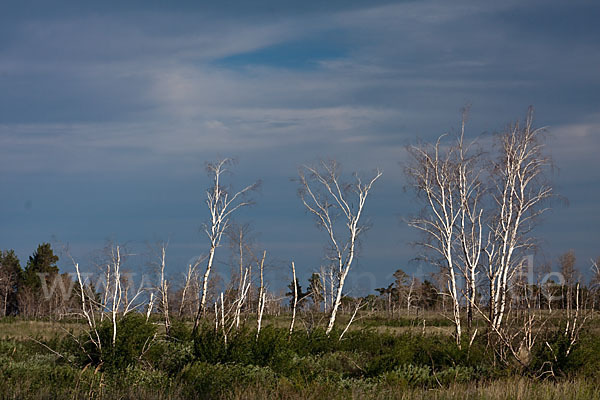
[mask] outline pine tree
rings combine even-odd
[[[29,288],[37,290],[41,287],[41,282],[38,274],[46,274],[47,279],[59,273],[59,269],[56,264],[60,258],[55,255],[49,243],[41,243],[36,250],[29,258],[23,274],[22,285]]]
[[[16,299],[18,284],[22,276],[23,272],[20,265],[20,262],[13,250],[5,250],[0,253],[0,302],[1,306],[0,310],[3,316],[16,313],[17,309],[17,299]]]
[[[296,281],[297,295],[297,305],[300,306],[300,304],[304,302],[305,298],[310,294],[307,292],[303,292],[301,286],[298,281],[297,279]],[[287,286],[290,291],[285,294],[290,297],[290,308],[292,308],[294,303],[294,281],[293,281]]]

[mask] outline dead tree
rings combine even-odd
[[[572,307],[574,284],[576,277],[576,273],[577,271],[575,266],[576,262],[576,258],[574,250],[570,250],[559,257],[559,262],[560,272],[563,278],[561,285],[561,296],[563,303],[562,308],[567,310],[567,318],[569,318],[568,312],[574,307]]]
[[[294,297],[293,299],[292,316],[290,324],[289,332],[289,336],[291,337],[294,327],[296,316],[296,311],[298,300],[298,282],[297,284],[295,265],[293,261],[292,260],[291,266],[292,265],[293,279],[292,283],[293,285],[293,293]]]
[[[124,258],[128,253],[123,253],[120,245],[111,245],[110,250],[110,259],[107,268],[107,274],[111,279],[107,283],[107,287],[111,290],[108,297],[110,303],[103,305],[110,315],[112,324],[112,345],[114,346],[116,342],[117,332],[117,323],[120,317],[124,317],[129,313],[141,308],[145,303],[142,298],[145,291],[143,287],[143,280],[137,288],[133,287],[134,290],[130,298],[129,291],[135,283],[129,274],[123,273],[122,269]]]
[[[148,303],[146,314],[146,322],[148,322],[152,313],[155,304],[155,300],[154,291],[151,291],[150,293],[150,297]]]
[[[101,307],[102,311],[100,317],[101,322],[104,320],[105,312],[108,306],[110,297],[111,289],[111,264],[107,262],[103,269],[104,275],[103,273],[104,283],[104,292],[102,298],[102,302]]]
[[[223,175],[228,172],[228,167],[234,162],[230,159],[223,159],[216,162],[207,164],[207,170],[213,181],[212,186],[208,189],[206,203],[208,207],[210,215],[209,222],[203,227],[208,237],[210,246],[206,268],[203,278],[201,297],[195,319],[193,331],[196,332],[200,318],[205,311],[208,286],[209,279],[214,260],[215,252],[220,245],[222,237],[228,226],[231,215],[240,208],[252,204],[252,201],[247,199],[247,194],[258,186],[258,183],[247,186],[238,192],[232,193],[223,185],[222,180]]]
[[[252,272],[253,262],[257,261],[254,252],[254,235],[250,224],[238,225],[233,223],[227,231],[228,240],[231,253],[231,277],[230,286],[232,291],[237,291],[238,298],[241,292],[246,290],[249,292],[244,296],[248,299],[252,298],[252,292],[253,288],[252,279]],[[244,304],[248,311],[253,307],[252,301],[248,301]],[[239,325],[241,316],[241,309],[238,318],[237,325]],[[246,289],[245,279],[248,284],[248,288]]]
[[[342,332],[339,337],[340,342],[341,341],[343,337],[350,327],[351,325],[354,321],[357,314],[361,307],[362,301],[362,299],[358,299],[353,313],[348,323],[345,328]]]
[[[245,268],[243,273],[243,277],[240,283],[240,287],[237,291],[236,298],[234,302],[235,308],[233,325],[238,329],[240,325],[241,312],[244,305],[248,296],[248,291],[252,283],[249,280],[249,268]]]
[[[320,274],[313,272],[309,280],[309,284],[308,293],[311,298],[313,303],[312,307],[313,311],[318,311],[321,303],[324,299],[324,291],[322,278]]]
[[[120,245],[114,245],[110,244],[110,259],[107,263],[107,270],[106,275],[111,279],[106,283],[105,290],[109,291],[97,301],[95,291],[90,290],[90,282],[80,272],[78,263],[71,257],[74,266],[76,271],[77,282],[79,286],[79,294],[81,305],[81,312],[77,312],[85,318],[89,329],[87,333],[91,343],[96,347],[101,354],[102,348],[102,344],[98,330],[98,325],[95,313],[99,312],[101,316],[107,313],[110,317],[112,327],[111,344],[114,347],[116,343],[119,320],[131,312],[142,307],[146,303],[141,300],[144,290],[142,283],[134,292],[130,299],[123,293],[128,290],[123,288],[124,285],[130,286],[132,282],[126,278],[122,272],[123,258],[124,255]]]
[[[164,321],[165,329],[167,336],[170,334],[170,325],[171,327],[169,312],[169,304],[168,293],[169,287],[168,282],[165,276],[166,258],[166,250],[167,244],[163,243],[160,248],[160,281],[159,286],[160,302],[160,306],[163,316]]]
[[[466,300],[467,328],[471,331],[474,313],[474,305],[477,300],[477,281],[478,269],[483,249],[483,198],[485,191],[481,176],[481,159],[482,153],[478,151],[476,142],[466,143],[464,138],[466,117],[466,110],[462,120],[460,134],[457,141],[457,164],[456,162],[458,184],[457,186],[460,210],[458,222],[458,237],[461,249],[459,257],[460,261],[459,266],[465,281],[465,288],[464,293]]]
[[[156,245],[158,250],[151,248],[149,249],[155,259],[149,263],[154,266],[154,271],[157,276],[158,282],[150,288],[150,297],[147,309],[147,320],[149,320],[157,299],[158,301],[157,309],[162,315],[166,334],[169,335],[171,326],[170,317],[169,291],[170,286],[165,273],[166,265],[166,251],[169,243],[161,242]]]
[[[97,327],[96,319],[94,313],[96,306],[95,302],[92,296],[86,296],[85,283],[81,276],[79,268],[79,264],[74,262],[78,282],[80,291],[79,293],[81,301],[81,313],[85,318],[89,329],[87,333],[90,341],[98,351],[99,354],[102,355],[102,345],[99,333]]]
[[[260,283],[258,296],[257,317],[257,328],[256,339],[258,340],[262,325],[262,321],[266,299],[266,292],[264,282],[264,263],[266,256],[266,252],[264,250],[262,258],[259,264]]]
[[[113,348],[116,342],[117,330],[117,318],[122,298],[121,273],[121,261],[120,246],[117,245],[112,255],[112,265],[111,265],[113,272],[112,274],[114,282],[112,286],[113,287],[112,300],[111,318],[113,327],[112,342]]]
[[[184,284],[181,290],[181,302],[179,308],[179,317],[182,317],[187,303],[187,296],[189,296],[189,292],[193,290],[196,285],[197,288],[198,284],[197,267],[200,261],[198,260],[192,264],[188,264],[188,268],[184,277]]]
[[[335,280],[334,278],[335,266],[331,264],[327,266],[321,266],[319,275],[320,275],[322,283],[323,295],[323,312],[325,313],[331,310],[333,306],[334,300],[334,292]],[[329,285],[329,291],[327,290]]]
[[[441,135],[434,145],[430,145],[426,143],[407,147],[413,162],[405,170],[406,175],[417,196],[422,199],[425,205],[421,214],[409,220],[408,224],[422,232],[424,236],[424,240],[418,243],[428,252],[434,254],[433,258],[426,257],[439,264],[445,273],[447,286],[453,305],[453,320],[455,327],[455,336],[456,342],[460,347],[460,342],[462,333],[460,299],[457,279],[459,274],[455,245],[457,234],[457,222],[462,218],[459,189],[459,172],[456,161],[456,148],[452,146],[445,148],[440,144],[445,135]]]
[[[410,317],[410,313],[411,307],[415,301],[415,283],[416,279],[413,274],[410,280],[410,284],[408,288],[406,295],[407,313]]]
[[[533,124],[533,112],[530,108],[524,125],[516,123],[496,138],[500,147],[500,155],[492,171],[493,187],[491,188],[493,202],[492,215],[488,224],[489,233],[485,251],[487,258],[487,276],[490,287],[490,302],[489,313],[493,331],[500,331],[505,316],[512,278],[520,265],[522,256],[534,246],[534,239],[529,235],[538,216],[547,210],[545,203],[553,194],[552,186],[544,180],[544,173],[551,161],[544,153],[544,129],[534,129]]]
[[[344,283],[354,260],[359,237],[364,230],[365,226],[360,224],[360,219],[363,213],[366,200],[373,184],[383,175],[379,170],[367,183],[363,183],[361,179],[356,173],[354,174],[355,182],[351,184],[345,184],[340,180],[338,163],[334,161],[328,162],[321,161],[318,167],[303,166],[299,169],[300,197],[307,210],[315,217],[318,226],[326,231],[331,249],[330,259],[335,264],[336,272],[335,300],[333,303],[326,332],[328,336],[334,326],[338,309],[342,301]],[[344,220],[347,234],[342,236],[337,231],[335,221],[338,216]]]

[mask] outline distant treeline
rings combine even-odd
[[[57,264],[59,257],[54,252],[49,243],[44,243],[39,245],[37,249],[29,258],[24,268],[21,267],[20,261],[13,250],[4,250],[0,255],[0,311],[3,316],[12,315],[19,315],[27,317],[37,317],[61,314],[65,314],[76,305],[77,299],[63,298],[63,290],[57,290],[56,284],[61,285],[69,291],[74,282],[68,274],[60,274]]]
[[[24,268],[13,250],[5,250],[0,253],[0,316],[18,315],[29,318],[56,316],[60,317],[71,314],[77,315],[81,307],[81,299],[74,274],[61,273],[57,264],[59,259],[49,243],[41,243],[29,258]],[[360,297],[343,296],[341,311],[352,311],[359,300],[364,310],[384,313],[390,317],[417,316],[424,311],[451,312],[452,302],[444,286],[445,278],[441,272],[421,280],[399,269],[393,275],[395,279],[386,287],[374,289],[376,293]],[[578,296],[584,307],[594,309],[600,302],[600,291],[597,290],[600,277],[597,272],[587,284],[583,282],[581,273],[575,267],[575,252],[569,251],[558,258],[558,272],[551,273],[551,265],[542,265],[536,275],[535,284],[523,282],[529,307],[548,310],[573,308]],[[328,312],[333,301],[326,274],[322,273],[313,273],[308,282],[305,291],[297,280],[297,309],[301,312]],[[178,317],[192,317],[197,307],[199,282],[190,287],[186,296],[181,285],[170,285],[169,308],[178,311]],[[294,282],[291,282],[285,295],[290,300],[272,301],[265,311],[269,314],[278,314],[288,308],[292,309],[294,294]],[[101,287],[93,288],[97,279],[88,279],[86,290],[96,299],[105,295]],[[225,298],[236,297],[235,281],[240,277],[233,274],[224,293]],[[214,281],[208,286],[210,302],[218,301]],[[258,303],[250,299],[244,306],[244,312],[255,312]],[[521,297],[516,295],[510,300],[518,308]],[[486,308],[486,299],[479,298],[482,309]],[[147,302],[153,288],[149,286],[145,298]],[[253,283],[249,289],[250,294],[258,290]],[[132,295],[125,290],[125,297]],[[123,281],[128,279],[124,274]]]

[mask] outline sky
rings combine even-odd
[[[292,259],[304,280],[323,263],[325,237],[302,208],[294,178],[300,165],[324,158],[337,159],[348,174],[356,170],[366,176],[378,167],[385,173],[370,193],[365,212],[371,226],[363,240],[360,255],[349,277],[349,289],[361,292],[388,285],[396,268],[415,272],[417,250],[410,244],[418,235],[402,221],[416,210],[413,196],[407,190],[402,165],[408,158],[404,147],[418,138],[430,140],[459,126],[461,108],[470,103],[469,137],[496,132],[525,115],[530,104],[535,107],[536,126],[548,126],[547,150],[556,164],[552,177],[557,193],[569,200],[558,202],[535,231],[541,243],[535,262],[554,261],[557,255],[574,248],[581,271],[588,271],[590,258],[599,256],[600,222],[600,59],[600,4],[592,1],[369,1],[230,1],[214,2],[105,1],[101,2],[4,2],[0,20],[0,249],[15,249],[23,264],[41,241],[68,245],[72,255],[84,265],[109,240],[125,243],[137,257],[157,240],[169,240],[168,263],[173,274],[181,273],[191,259],[207,252],[208,244],[201,228],[208,215],[204,200],[209,181],[204,162],[232,156],[238,161],[227,178],[235,189],[261,179],[261,190],[254,195],[256,204],[237,213],[236,222],[252,224],[257,246],[268,250],[272,281],[287,281]],[[219,250],[216,270],[227,273],[228,252]],[[132,258],[132,267],[143,265],[142,257]],[[71,268],[63,257],[62,270]]]

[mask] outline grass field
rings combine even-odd
[[[0,320],[0,398],[140,399],[228,398],[241,399],[267,398],[286,399],[361,398],[384,399],[600,399],[600,343],[597,320],[591,320],[578,345],[569,355],[561,354],[561,335],[546,332],[553,341],[549,343],[557,352],[550,354],[544,342],[533,350],[531,363],[526,367],[509,362],[500,362],[482,333],[468,346],[457,348],[451,335],[453,327],[436,313],[417,317],[390,318],[365,314],[358,319],[341,341],[337,339],[349,316],[341,316],[338,329],[328,338],[320,327],[309,331],[302,315],[292,337],[288,335],[289,316],[268,317],[257,341],[252,318],[248,315],[247,326],[230,332],[226,342],[209,320],[195,337],[191,336],[191,321],[175,322],[168,338],[160,321],[148,322],[140,315],[131,315],[120,322],[116,343],[111,345],[110,324],[101,325],[99,332],[103,347],[101,351],[91,346],[84,323],[74,320],[52,321],[31,321],[12,318]]]

